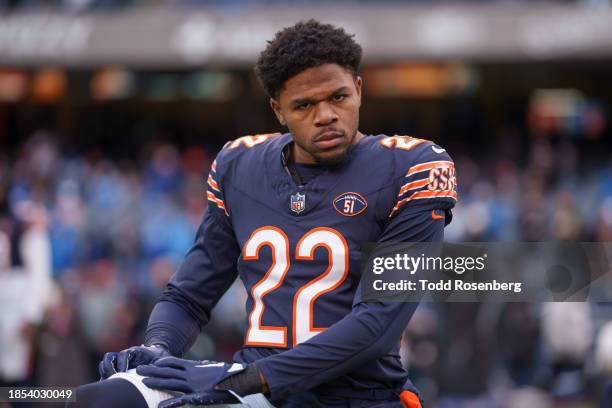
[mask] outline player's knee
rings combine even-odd
[[[135,386],[129,382],[122,379],[110,379],[84,385],[77,388],[75,394],[75,401],[66,405],[66,408],[104,408],[108,407],[123,408],[146,408],[147,406],[144,398]]]

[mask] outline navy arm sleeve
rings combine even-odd
[[[194,244],[185,257],[182,264],[170,280],[151,314],[145,336],[145,344],[165,344],[172,354],[180,356],[190,347],[203,326],[208,323],[211,310],[235,279],[237,275],[236,264],[240,251],[229,218],[229,213],[223,200],[221,179],[219,173],[221,169],[217,166],[218,157],[213,164],[207,181],[208,185],[207,198],[209,203],[198,231]]]

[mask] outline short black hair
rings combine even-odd
[[[301,21],[291,27],[287,27],[277,32],[273,40],[268,42],[266,49],[262,51],[255,65],[255,73],[268,95],[273,98],[277,98],[285,82],[292,77],[307,69],[329,63],[335,63],[349,70],[356,76],[359,70],[362,54],[362,47],[354,41],[353,36],[346,33],[343,29],[311,19],[307,21]]]

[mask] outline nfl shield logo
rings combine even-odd
[[[291,210],[297,214],[301,213],[305,208],[305,196],[306,195],[298,193],[291,195],[290,200]]]

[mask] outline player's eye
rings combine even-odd
[[[309,103],[303,103],[298,105],[294,108],[297,110],[306,110],[312,105]]]
[[[339,102],[345,99],[346,97],[346,95],[342,94],[337,94],[332,97],[332,100],[335,102]]]

